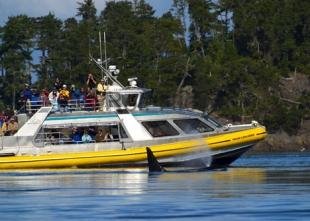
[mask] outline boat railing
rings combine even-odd
[[[86,98],[88,99],[70,99],[66,105],[61,105],[57,102],[52,103],[48,102],[45,102],[41,100],[37,101],[27,101],[25,104],[25,109],[26,113],[34,113],[38,111],[41,107],[48,106],[53,106],[53,110],[54,112],[61,111],[67,111],[71,112],[76,111],[99,111],[104,109],[104,101],[99,101],[95,99],[90,99]]]

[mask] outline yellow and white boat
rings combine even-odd
[[[165,166],[174,165],[202,166],[207,167],[222,167],[227,166],[258,142],[266,137],[266,128],[254,121],[250,124],[238,125],[222,125],[218,123],[208,115],[196,110],[192,110],[143,106],[143,101],[149,90],[137,87],[134,78],[129,80],[131,86],[125,87],[117,81],[115,65],[107,70],[97,63],[111,83],[106,92],[104,101],[96,111],[84,110],[86,105],[72,100],[69,106],[70,112],[62,112],[54,111],[52,107],[41,107],[25,122],[14,136],[6,136],[0,137],[0,169],[24,169],[49,168],[94,167],[140,166],[147,163],[146,147],[150,148],[160,163]],[[90,134],[91,139],[81,140],[82,132]],[[105,133],[105,140],[96,138],[100,131]],[[27,115],[19,115],[20,123]],[[75,135],[79,135],[77,140]]]

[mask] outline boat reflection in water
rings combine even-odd
[[[209,193],[211,188],[213,193],[217,193],[223,191],[227,193],[227,187],[232,185],[247,184],[257,184],[266,182],[266,170],[258,168],[231,168],[223,170],[192,172],[180,172],[179,167],[177,172],[172,171],[164,173],[149,174],[145,168],[129,169],[122,169],[91,169],[77,170],[73,169],[63,170],[25,170],[21,172],[12,171],[0,173],[1,181],[1,188],[14,190],[19,189],[34,191],[39,191],[43,189],[58,189],[58,191],[65,193],[63,190],[70,189],[71,196],[73,190],[78,195],[81,189],[88,192],[87,194],[104,195],[142,194],[146,193],[158,185],[166,189],[185,189],[189,188],[199,190],[206,189]]]
[[[12,191],[17,190],[37,191],[48,190],[57,190],[63,194],[67,194],[64,190],[68,189],[68,195],[74,195],[74,191],[78,196],[80,192],[84,192],[84,194],[109,195],[142,194],[148,181],[148,174],[146,170],[137,168],[138,169],[87,169],[79,170],[75,169],[61,170],[24,170],[16,172],[17,171],[8,171],[0,173],[1,180],[0,188]],[[85,193],[86,189],[87,193]]]

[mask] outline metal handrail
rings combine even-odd
[[[74,99],[68,100],[68,102],[66,106],[69,112],[70,111],[78,111],[82,110],[89,111],[96,111],[100,109],[100,108],[103,104],[100,102],[96,101],[96,99],[92,99],[86,98],[88,99]],[[25,106],[26,112],[28,112],[29,113],[38,111],[41,107],[46,106],[53,106],[53,105],[49,103],[46,105],[42,105],[44,104],[42,100],[38,101],[28,101]],[[60,108],[60,104],[58,103],[57,103],[57,109],[59,112]]]

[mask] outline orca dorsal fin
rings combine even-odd
[[[154,155],[152,151],[149,147],[146,147],[147,157],[148,162],[149,172],[162,172],[166,171],[160,164]]]

